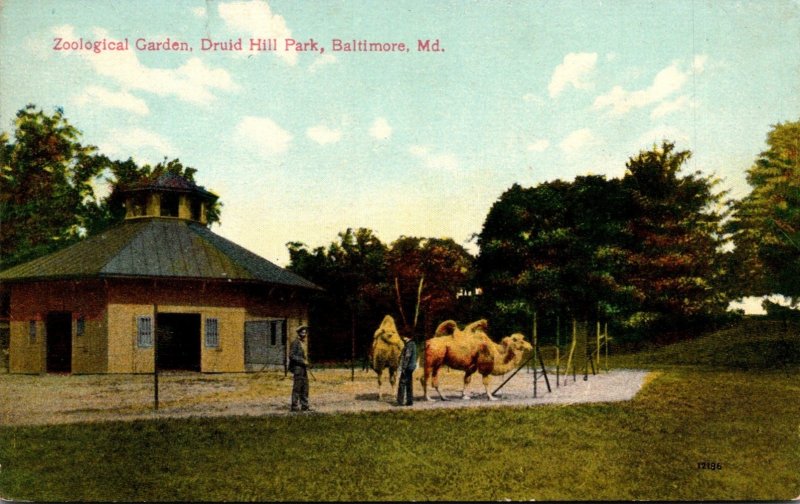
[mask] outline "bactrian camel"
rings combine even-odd
[[[445,365],[465,372],[462,399],[470,399],[467,389],[472,375],[477,372],[483,376],[483,383],[488,400],[496,400],[489,388],[492,375],[502,375],[515,369],[530,356],[533,349],[531,344],[527,342],[522,334],[516,333],[502,339],[499,344],[492,341],[486,333],[488,324],[486,320],[480,320],[467,325],[463,330],[459,330],[457,324],[451,319],[439,325],[434,336],[426,342],[424,357],[424,374],[422,382],[426,400],[430,400],[427,384],[431,379],[430,384],[437,392],[442,400],[447,400],[438,388],[438,373],[440,368]]]
[[[397,370],[399,366],[401,354],[404,344],[397,330],[393,316],[386,315],[378,329],[374,333],[372,345],[370,349],[370,362],[372,369],[377,373],[378,389],[378,400],[381,400],[381,396],[382,374],[384,369],[388,369],[389,382],[394,389]]]

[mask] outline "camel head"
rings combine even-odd
[[[532,345],[526,340],[524,335],[520,333],[516,333],[502,339],[501,344],[515,353],[521,355],[523,359],[528,357],[533,350]]]
[[[388,343],[395,343],[401,340],[394,320],[391,315],[386,315],[378,329],[374,332],[373,340],[380,339]]]

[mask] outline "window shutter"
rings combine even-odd
[[[206,321],[205,339],[205,343],[206,347],[211,348],[219,348],[219,337],[218,318],[207,318]]]
[[[137,316],[137,346],[140,348],[149,348],[153,346],[152,316]]]

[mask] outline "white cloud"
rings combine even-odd
[[[328,128],[327,126],[321,125],[314,126],[307,129],[306,133],[309,138],[322,145],[338,142],[342,136],[341,130]]]
[[[240,143],[263,157],[269,157],[276,154],[280,154],[287,151],[293,138],[291,134],[282,128],[271,119],[264,117],[245,116],[238,124],[235,132],[236,138]]]
[[[421,160],[426,167],[437,170],[455,171],[458,167],[458,160],[455,155],[448,153],[433,153],[428,147],[422,146],[414,145],[409,148],[409,153]]]
[[[373,123],[369,130],[369,134],[373,137],[380,140],[387,140],[392,134],[393,129],[385,118],[379,116]]]
[[[320,68],[327,65],[335,63],[337,59],[333,54],[325,53],[315,58],[315,59],[309,67],[309,71],[313,73],[317,71]]]
[[[578,89],[588,89],[592,87],[592,83],[587,80],[591,73],[594,69],[597,61],[598,53],[569,53],[564,58],[563,62],[556,67],[548,87],[550,97],[554,98],[560,94],[566,86],[571,84]]]
[[[141,128],[132,128],[130,129],[113,129],[107,139],[99,145],[100,151],[111,155],[120,155],[124,157],[132,156],[141,158],[151,154],[168,157],[174,155],[175,149],[170,142],[157,133]]]
[[[538,139],[527,145],[527,150],[531,152],[543,152],[548,148],[550,144],[547,139]]]
[[[665,101],[661,103],[652,110],[650,117],[654,119],[695,106],[694,102],[690,100],[688,95],[682,95],[671,101]]]
[[[244,33],[255,38],[277,38],[280,44],[283,39],[292,37],[291,31],[287,26],[285,20],[281,15],[273,14],[267,1],[253,0],[251,1],[242,1],[226,2],[218,4],[218,13],[229,28],[239,33]],[[297,53],[293,51],[287,51],[279,50],[274,53],[288,64],[293,65],[297,64]],[[249,44],[245,44],[243,53],[249,53]]]
[[[199,18],[203,18],[207,17],[207,10],[206,8],[201,6],[202,7],[195,7],[191,9],[192,14]]]
[[[680,70],[676,62],[659,72],[655,77],[652,84],[646,89],[635,91],[627,91],[619,86],[614,86],[611,91],[604,95],[599,96],[595,99],[593,107],[597,110],[609,109],[613,115],[622,115],[635,108],[641,108],[663,100],[681,89],[687,81],[688,74]]]
[[[638,140],[638,144],[640,148],[651,148],[653,145],[660,146],[663,140],[667,140],[675,142],[688,142],[690,139],[689,135],[677,128],[670,126],[662,125],[651,130],[641,135]]]
[[[172,69],[146,67],[139,61],[135,51],[131,51],[81,52],[77,56],[89,63],[97,74],[115,80],[119,85],[127,90],[141,90],[161,96],[173,95],[182,100],[197,104],[207,104],[216,99],[216,90],[233,91],[239,88],[225,69],[208,67],[200,58],[192,57],[179,67]],[[53,30],[56,35],[74,41],[77,37],[71,25],[59,26]],[[94,29],[94,39],[106,38],[117,40],[104,29]],[[67,55],[76,54],[68,51]]]
[[[125,91],[118,92],[114,92],[100,86],[89,86],[79,95],[74,98],[75,103],[82,106],[94,104],[97,104],[105,108],[115,108],[125,110],[140,115],[148,115],[149,109],[145,101]]]
[[[601,143],[600,141],[589,128],[583,128],[574,131],[568,135],[559,143],[559,147],[566,153],[571,154],[587,148],[598,145]]]
[[[696,55],[693,60],[692,67],[693,72],[697,75],[701,74],[705,70],[705,66],[708,59],[708,55]]]

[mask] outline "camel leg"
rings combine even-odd
[[[439,396],[442,401],[446,401],[448,400],[441,392],[438,385],[438,369],[434,370],[431,382],[432,385],[435,389]]]
[[[462,400],[470,400],[471,398],[470,394],[468,393],[467,388],[471,380],[472,373],[470,372],[465,372],[465,377],[464,375],[462,394]]]
[[[377,379],[378,387],[377,392],[379,402],[381,399],[381,395],[382,375],[382,370],[378,371],[376,371],[377,375]]]
[[[487,397],[490,401],[497,400],[497,397],[493,396],[491,392],[490,391],[489,384],[491,380],[491,375],[488,375],[484,376],[482,381],[486,391]]]
[[[430,377],[430,368],[426,365],[423,370],[423,376],[419,378],[423,389],[424,398],[427,402],[431,400],[428,390],[427,385],[429,381]]]

